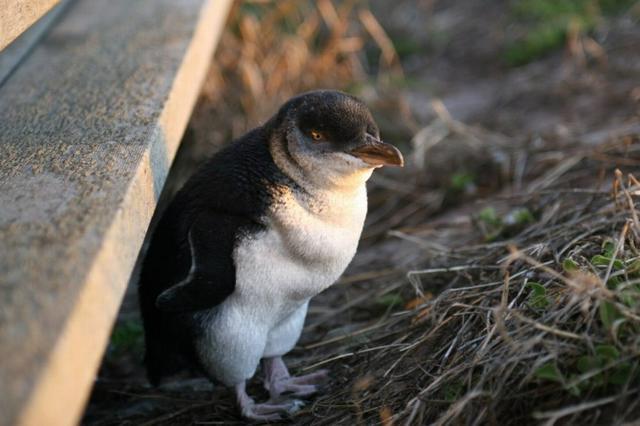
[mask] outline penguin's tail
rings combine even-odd
[[[179,353],[170,350],[165,352],[158,351],[157,348],[147,346],[144,359],[148,381],[154,386],[160,385],[165,379],[176,375],[188,369],[183,357]]]
[[[144,328],[145,351],[144,362],[149,382],[155,386],[159,385],[164,379],[175,375],[188,368],[188,364],[182,352],[184,345],[183,339],[174,333],[176,325],[172,318],[167,318],[167,314],[160,311],[155,305],[155,292],[140,284],[139,289],[139,299]]]
[[[159,385],[164,379],[190,369],[195,360],[189,315],[162,311],[156,305],[156,301],[159,295],[171,285],[181,273],[183,269],[189,270],[190,258],[179,253],[187,249],[175,247],[172,228],[162,225],[163,218],[153,232],[153,236],[145,252],[137,282],[140,312],[143,320],[145,343],[145,351],[144,360],[148,379],[152,385]]]
[[[172,338],[168,328],[162,327],[163,318],[159,318],[151,321],[145,321],[145,349],[144,362],[149,382],[155,386],[161,384],[165,378],[169,378],[189,369],[189,364],[186,359],[184,354],[179,350],[179,342]]]

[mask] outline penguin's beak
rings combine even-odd
[[[373,166],[382,166],[386,165],[403,167],[404,161],[402,154],[395,146],[384,142],[367,133],[365,137],[364,142],[349,152],[350,154],[359,158],[366,163]]]

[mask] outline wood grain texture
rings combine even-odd
[[[28,55],[31,50],[44,35],[54,22],[61,16],[65,9],[74,0],[61,0],[48,12],[39,19],[2,50],[0,48],[0,87],[8,77],[19,65],[22,60]],[[0,0],[1,3],[5,0]]]
[[[50,10],[60,0],[0,0],[0,51],[31,26],[35,22]]]
[[[231,0],[80,0],[72,4],[37,47],[0,88],[0,360],[0,408],[2,424],[75,424],[86,400],[120,302],[161,189],[202,82]]]

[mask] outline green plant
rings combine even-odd
[[[543,309],[549,306],[551,302],[547,296],[547,292],[546,288],[537,282],[528,282],[527,285],[531,290],[528,299],[528,305],[536,309]]]
[[[400,36],[395,36],[392,40],[395,50],[398,55],[399,59],[404,59],[408,57],[422,52],[424,49],[418,41],[414,37]]]
[[[565,258],[562,263],[563,269],[566,272],[573,272],[578,270],[579,266],[575,261],[570,258]]]
[[[478,216],[479,220],[480,220],[488,225],[493,226],[499,226],[503,223],[493,207],[487,207],[480,211]]]
[[[564,383],[564,378],[562,374],[555,363],[556,362],[550,362],[544,364],[536,369],[534,372],[535,377],[540,380],[546,380],[560,383]]]
[[[568,33],[572,29],[581,33],[585,33],[593,30],[603,14],[610,15],[629,7],[635,2],[631,0],[518,0],[512,2],[510,9],[511,18],[517,26],[517,28],[525,30],[508,42],[504,54],[504,58],[508,65],[513,66],[524,65],[556,49],[564,44]]]
[[[142,352],[143,344],[143,328],[141,322],[138,320],[124,320],[126,321],[121,321],[116,324],[112,333],[109,348],[112,353],[119,354],[126,352]]]
[[[378,304],[387,308],[391,308],[395,306],[399,306],[404,303],[404,299],[399,294],[395,293],[390,293],[379,297],[376,301]]]
[[[468,188],[474,185],[475,181],[475,177],[471,173],[464,172],[460,172],[454,173],[451,177],[450,184],[450,188],[454,191],[459,192],[463,192]]]
[[[479,225],[485,237],[485,241],[492,241],[502,237],[507,237],[515,235],[523,229],[527,225],[535,221],[535,217],[527,207],[516,207],[503,216],[499,215],[493,207],[489,206],[481,210],[476,217]]]

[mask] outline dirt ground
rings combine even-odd
[[[603,313],[612,267],[617,255],[630,265],[638,258],[633,239],[638,189],[625,175],[640,177],[640,5],[628,6],[618,13],[600,16],[592,29],[567,33],[563,43],[515,67],[505,59],[506,45],[522,31],[511,2],[470,0],[372,2],[355,2],[354,12],[344,12],[336,1],[337,16],[358,22],[340,37],[362,41],[357,50],[331,57],[338,62],[306,72],[305,64],[292,71],[298,78],[273,88],[243,59],[254,54],[237,46],[251,34],[254,2],[235,9],[167,185],[165,200],[207,155],[265,119],[292,93],[324,86],[339,88],[360,96],[368,103],[380,125],[383,138],[400,146],[408,163],[404,169],[376,172],[369,185],[370,211],[358,254],[340,281],[313,300],[301,341],[287,359],[293,372],[302,373],[318,368],[330,368],[332,379],[326,390],[290,420],[295,424],[331,425],[336,424],[629,424],[640,419],[638,399],[640,350],[637,301],[616,313],[633,331],[611,339]],[[144,378],[140,324],[133,287],[128,293],[82,423],[89,425],[160,424],[243,424],[226,389],[193,377],[152,389]],[[593,384],[596,374],[574,369],[601,347],[614,347],[628,379],[619,389],[617,383]],[[608,268],[598,268],[593,259],[609,240],[617,247]],[[320,1],[318,16],[332,38],[331,3]],[[601,282],[606,272],[604,288],[579,297],[574,283]],[[257,377],[248,389],[259,401],[267,397]],[[620,202],[610,190],[615,181],[620,192],[628,188],[630,203]],[[364,10],[371,12],[383,28],[368,27]],[[619,273],[635,285],[633,272]],[[252,65],[269,63],[269,58],[258,58]],[[359,60],[345,72],[345,61]],[[293,51],[293,45],[283,47],[285,56]],[[267,89],[255,92],[256,80]],[[544,375],[550,359],[555,367]],[[601,370],[618,368],[607,363]],[[623,171],[616,181],[615,169]]]

